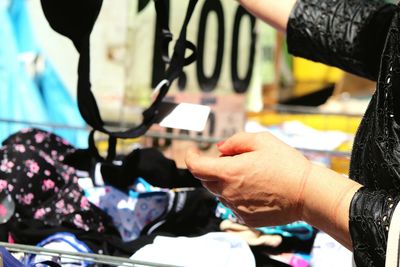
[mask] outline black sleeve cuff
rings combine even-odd
[[[353,244],[354,259],[358,267],[359,266],[385,266],[385,260],[388,232],[392,215],[395,208],[400,199],[397,193],[390,193],[384,190],[372,191],[364,187],[362,187],[353,197],[350,208],[350,215],[349,224],[350,232]]]

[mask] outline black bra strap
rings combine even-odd
[[[113,132],[105,129],[95,98],[91,90],[90,75],[90,45],[89,36],[83,39],[82,43],[79,44],[80,50],[80,56],[78,68],[78,104],[80,112],[85,120],[93,129],[107,134],[116,138],[135,138],[144,135],[145,133],[155,121],[159,106],[167,93],[171,84],[181,73],[184,66],[193,62],[196,57],[196,49],[193,44],[186,40],[187,27],[191,18],[196,4],[199,0],[189,0],[189,3],[186,16],[178,39],[175,45],[172,57],[169,59],[167,54],[168,44],[172,39],[172,35],[169,30],[165,12],[165,0],[155,0],[155,6],[158,16],[161,16],[160,21],[164,38],[164,45],[163,60],[169,62],[164,80],[160,84],[159,92],[156,99],[148,109],[143,112],[143,120],[141,124],[134,128],[123,131],[119,131]],[[185,53],[187,49],[192,50],[192,54],[187,58],[185,58]]]
[[[170,32],[169,25],[169,21],[168,17],[166,13],[168,9],[168,8],[164,0],[154,0],[156,12],[158,17],[157,21],[159,28],[160,26],[162,37],[163,37],[162,44],[162,60],[166,63],[170,63],[169,50],[169,45],[173,38],[173,34]]]
[[[111,162],[115,159],[116,155],[116,151],[117,139],[114,137],[109,135],[108,138],[108,148],[106,158],[103,158],[100,154],[96,146],[95,141],[94,135],[96,130],[92,130],[89,135],[88,140],[88,150],[97,163],[98,162]]]

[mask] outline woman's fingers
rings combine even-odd
[[[218,181],[223,179],[224,168],[229,168],[228,159],[226,158],[213,158],[199,155],[198,152],[193,149],[189,149],[186,154],[185,158],[185,162],[187,167],[192,174],[197,178],[203,181]]]
[[[218,148],[220,152],[224,155],[231,156],[240,154],[253,151],[257,149],[256,140],[255,135],[250,133],[238,133],[218,145]]]

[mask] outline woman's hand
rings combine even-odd
[[[268,133],[251,134],[247,133],[241,133],[233,136],[218,147],[222,155],[218,158],[212,158],[200,156],[194,150],[187,152],[186,163],[188,168],[203,184],[209,191],[218,196],[221,201],[233,210],[236,215],[248,225],[254,227],[286,224],[301,219],[303,202],[302,195],[305,180],[311,167],[311,163],[299,152]]]

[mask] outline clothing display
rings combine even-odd
[[[117,163],[100,162],[100,174],[103,178],[104,185],[98,186],[94,177],[80,177],[81,173],[89,174],[92,162],[96,157],[90,154],[90,150],[76,149],[64,139],[53,133],[29,127],[11,135],[4,141],[0,151],[0,193],[10,196],[15,206],[15,210],[11,217],[0,224],[0,240],[47,247],[69,247],[80,251],[79,244],[83,245],[85,250],[108,255],[128,257],[146,245],[152,243],[158,236],[181,237],[197,237],[214,232],[222,232],[220,226],[222,219],[215,215],[218,203],[215,197],[201,186],[187,188],[188,184],[197,185],[190,180],[196,180],[190,173],[179,170],[173,162],[166,158],[154,149],[137,149],[125,156],[117,156],[122,160]],[[266,240],[276,239],[276,231],[262,234],[263,238],[253,238],[249,246],[267,247],[271,244]],[[84,162],[90,164],[82,171],[66,163],[72,154],[75,158],[71,162],[79,162],[78,166],[82,167]],[[91,180],[84,188],[80,186],[79,179],[87,179]],[[231,234],[232,238],[239,238],[245,242],[246,238],[242,235]],[[147,162],[155,158],[152,171]],[[144,178],[136,175],[140,173],[150,178],[151,183]],[[82,155],[92,160],[79,161]],[[37,259],[48,260],[49,258],[39,256]],[[283,244],[287,250],[287,240]],[[159,175],[150,176],[156,174],[159,168]],[[114,180],[119,188],[113,185]],[[189,180],[184,181],[183,176]]]
[[[377,88],[367,109],[357,133],[354,142],[349,176],[364,186],[355,195],[351,203],[350,216],[350,231],[353,244],[354,256],[356,264],[362,266],[384,266],[388,232],[392,214],[399,200],[400,184],[398,148],[399,144],[398,127],[400,112],[398,100],[400,96],[398,89],[400,76],[399,72],[400,64],[398,57],[400,10],[398,6],[378,1],[325,1],[299,0],[292,12],[288,25],[287,34],[289,51],[295,55],[336,66],[357,75],[378,81]],[[380,64],[381,57],[385,59]]]
[[[26,0],[0,0],[0,90],[0,242],[34,246],[39,249],[54,249],[66,252],[112,256],[158,264],[185,266],[244,267],[305,267],[332,263],[338,254],[347,257],[339,264],[350,264],[351,254],[308,223],[301,221],[276,226],[250,227],[242,224],[223,195],[212,194],[199,174],[197,179],[184,165],[183,154],[191,146],[174,148],[175,141],[193,141],[202,152],[223,157],[235,157],[230,153],[222,153],[219,141],[239,131],[238,125],[245,116],[245,110],[238,105],[236,112],[226,112],[220,100],[229,94],[220,90],[241,82],[229,78],[238,78],[237,57],[251,42],[246,86],[256,88],[259,84],[250,80],[262,59],[255,60],[254,54],[261,53],[272,58],[274,52],[262,47],[257,43],[256,19],[237,3],[226,12],[227,5],[222,1],[186,0],[179,33],[172,35],[169,23],[176,29],[176,23],[170,19],[175,3],[166,0],[140,1],[123,14],[125,24],[114,29],[126,38],[137,37],[131,19],[149,12],[148,4],[154,5],[155,20],[145,20],[155,31],[149,62],[133,58],[123,63],[123,57],[128,57],[128,49],[136,49],[136,43],[115,39],[104,48],[90,43],[99,37],[109,38],[101,24],[96,27],[96,21],[102,17],[103,0],[41,0],[39,10],[45,24],[56,36],[65,38],[76,57],[63,63],[72,66],[77,79],[76,102],[53,63],[40,46],[47,38],[36,38]],[[400,95],[393,89],[400,85],[400,61],[397,55],[400,17],[400,6],[379,1],[333,1],[297,0],[287,25],[288,50],[291,54],[338,67],[355,74],[378,81],[378,88],[371,100],[356,136],[351,157],[350,177],[363,185],[352,199],[350,213],[350,232],[353,244],[355,263],[361,266],[383,266],[391,216],[400,199],[400,158],[398,129],[400,105],[395,101]],[[335,151],[353,140],[354,134],[347,132],[317,130],[304,122],[286,120],[266,126],[260,119],[242,123],[246,132],[267,131],[290,146],[300,149],[309,161],[313,152]],[[182,100],[212,106],[208,127],[202,132],[179,130],[179,138],[174,139],[176,129],[166,129],[171,136],[154,137],[146,132],[160,120],[162,102]],[[69,258],[64,255],[51,256],[30,251],[22,256],[0,245],[0,266],[103,267],[109,264],[92,264],[88,258]],[[140,124],[132,124],[130,114],[141,109],[125,98],[137,93],[129,81],[117,82],[114,74],[129,75],[129,67],[138,61],[142,66],[141,74],[157,68],[149,79],[149,88],[154,90],[149,106],[143,112]],[[106,94],[104,100],[121,101],[121,114],[107,114],[97,106],[95,89],[106,91],[110,87],[122,88],[124,94]],[[210,25],[218,23],[216,70],[209,68],[209,34],[204,34]],[[106,84],[91,85],[91,68],[104,65],[90,59],[99,56],[106,58],[104,73]],[[248,17],[251,23],[250,37],[242,33],[242,20]],[[320,103],[325,92],[312,93],[312,102]],[[165,99],[175,80],[180,91]],[[245,91],[231,93],[244,102]],[[215,81],[215,88],[203,88],[209,79]],[[200,63],[184,71],[185,67],[195,62],[197,56],[201,57]],[[326,153],[319,163],[325,162],[327,167],[330,154]],[[109,13],[103,17],[109,23],[115,23]],[[233,30],[232,40],[225,39],[225,33]],[[391,60],[380,65],[381,54]],[[215,13],[217,20],[208,21],[209,13]],[[193,31],[198,37],[196,45],[192,43]],[[196,85],[201,92],[192,95]],[[323,90],[333,91],[331,84]],[[213,73],[204,74],[204,69],[209,69]],[[154,147],[144,147],[151,142]]]
[[[170,236],[199,236],[217,230],[220,220],[214,216],[216,204],[215,198],[203,188],[163,188],[152,185],[139,177],[133,178],[142,168],[133,169],[131,174],[125,172],[132,184],[121,191],[106,182],[106,186],[81,189],[78,182],[77,170],[63,161],[81,149],[76,149],[64,139],[52,133],[37,129],[24,129],[8,137],[0,150],[0,176],[1,192],[11,196],[15,204],[15,213],[5,224],[0,225],[1,240],[8,241],[11,235],[13,242],[35,245],[44,243],[49,236],[64,232],[74,235],[96,253],[130,256],[138,249],[151,242],[159,234]],[[164,184],[161,176],[158,182],[153,176],[154,185]],[[108,175],[114,174],[105,172],[102,177],[109,177],[104,181],[113,181]],[[170,177],[166,177],[166,181],[175,181]],[[158,165],[162,171],[163,160]],[[166,167],[171,164],[169,159],[166,163]]]

